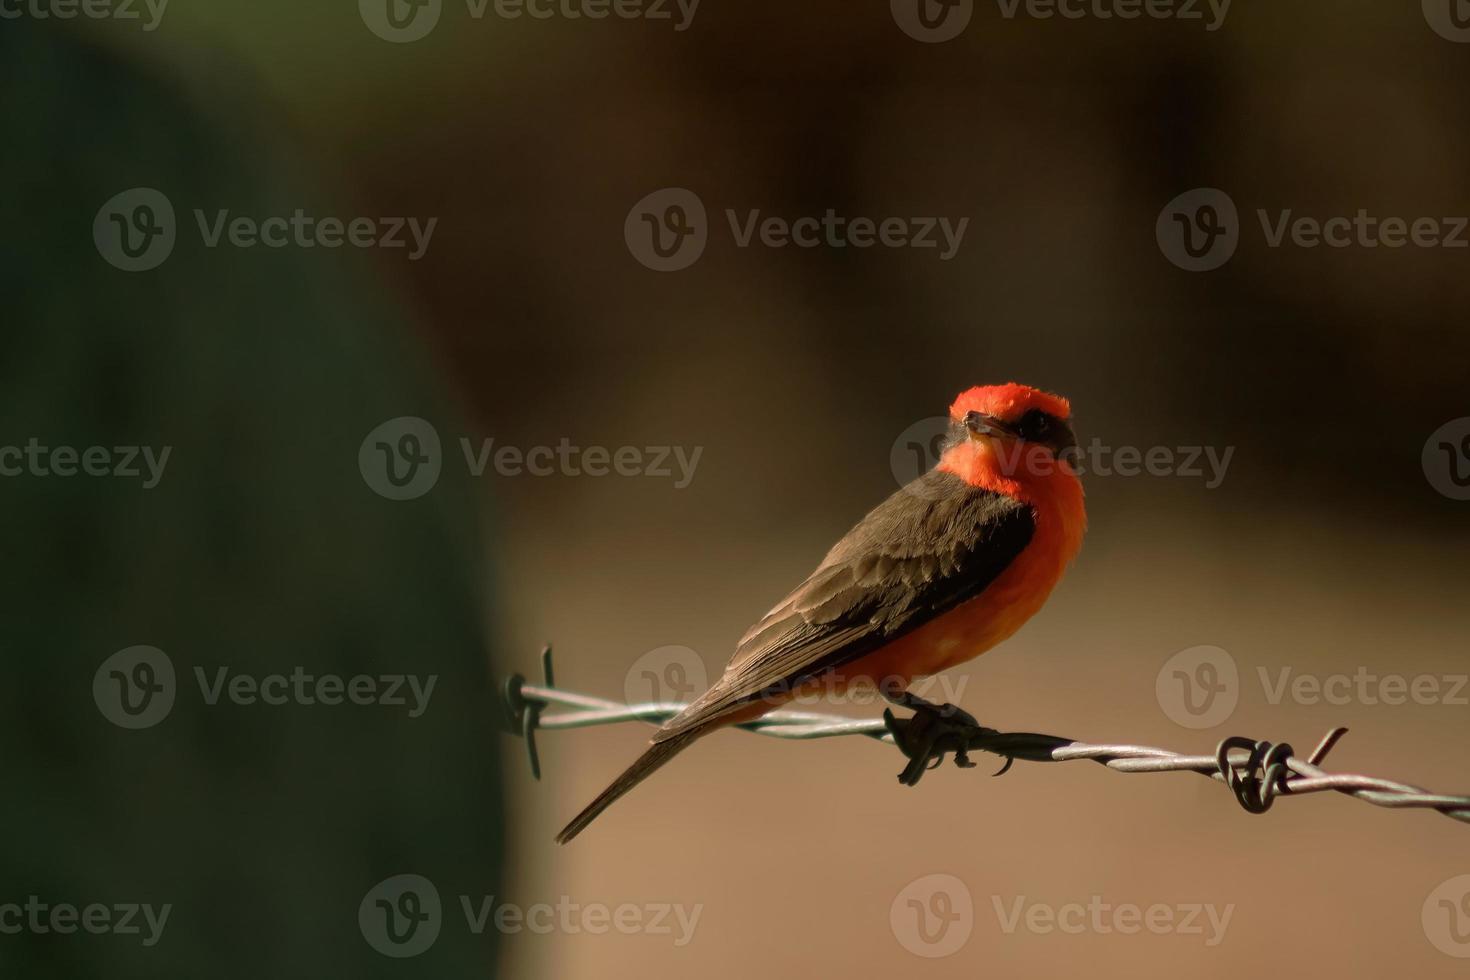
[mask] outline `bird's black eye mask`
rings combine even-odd
[[[1062,419],[1038,409],[1030,409],[1014,423],[1007,423],[979,412],[971,412],[963,419],[952,423],[944,445],[945,450],[967,439],[971,430],[987,429],[1048,447],[1058,459],[1076,457],[1077,442],[1069,420]]]
[[[1077,441],[1069,421],[1057,417],[1038,409],[1032,409],[1022,416],[1016,427],[1018,435],[1024,440],[1039,443],[1048,447],[1059,460],[1070,455],[1075,456]]]

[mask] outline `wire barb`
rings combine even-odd
[[[547,702],[540,699],[528,698],[525,693],[525,678],[518,673],[508,678],[504,686],[504,698],[512,725],[519,727],[526,746],[530,768],[534,779],[540,781],[541,771],[535,733],[541,726],[541,713]],[[541,650],[542,671],[545,689],[555,689],[552,659],[552,646],[546,643]]]
[[[1363,775],[1326,772],[1319,766],[1348,730],[1340,727],[1328,732],[1305,760],[1297,757],[1289,744],[1230,737],[1221,741],[1212,755],[1190,756],[1155,747],[1123,744],[1095,745],[1045,734],[1001,732],[984,727],[959,710],[952,712],[920,711],[910,718],[897,718],[887,709],[881,718],[864,720],[795,710],[779,710],[734,727],[769,737],[804,740],[857,735],[897,746],[910,761],[898,779],[906,785],[915,785],[924,772],[941,764],[947,753],[955,752],[957,766],[972,768],[968,753],[981,750],[1006,760],[996,776],[1006,773],[1016,760],[1032,762],[1092,761],[1121,773],[1194,772],[1223,782],[1243,809],[1254,814],[1266,813],[1278,798],[1332,791],[1389,809],[1431,809],[1460,822],[1470,823],[1470,796],[1435,794],[1408,784]],[[529,685],[519,673],[507,679],[503,691],[513,728],[524,738],[532,774],[539,780],[541,769],[534,736],[538,730],[571,729],[637,721],[658,725],[686,707],[674,702],[623,703],[559,689],[554,684],[551,646],[541,650],[543,685]],[[567,709],[548,714],[543,710],[552,706]]]

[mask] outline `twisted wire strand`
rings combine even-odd
[[[1034,762],[1093,761],[1121,773],[1196,772],[1226,784],[1244,809],[1263,814],[1278,798],[1334,791],[1376,806],[1394,809],[1431,809],[1460,822],[1470,823],[1470,796],[1436,794],[1406,783],[1358,774],[1330,773],[1320,763],[1348,730],[1341,727],[1328,732],[1306,759],[1296,756],[1290,745],[1235,737],[1224,739],[1212,755],[1187,755],[1152,746],[1128,744],[1090,744],[1055,736],[1030,733],[1007,733],[976,727],[962,745],[924,746],[920,766],[929,769],[943,761],[944,751],[956,751],[963,765],[965,750],[978,750],[1005,758],[1004,773],[1016,759]],[[678,714],[686,705],[674,702],[625,703],[561,689],[554,684],[550,647],[542,650],[543,684],[533,685],[517,674],[506,681],[504,695],[511,717],[524,738],[533,775],[539,779],[540,768],[534,733],[539,730],[567,730],[636,721],[656,725]],[[799,710],[776,710],[761,718],[734,727],[767,737],[802,740],[857,736],[896,745],[914,760],[913,750],[894,736],[907,723],[893,718],[859,719]],[[564,709],[547,715],[544,709],[555,706]]]

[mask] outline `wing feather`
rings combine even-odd
[[[707,692],[658,731],[654,741],[664,740],[705,724],[763,695],[787,690],[865,655],[984,590],[1030,542],[1035,526],[1030,508],[1018,500],[971,486],[950,474],[932,470],[878,505],[831,549],[815,571],[746,632],[722,677]]]

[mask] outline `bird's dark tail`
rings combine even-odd
[[[674,735],[663,740],[652,743],[638,759],[591,802],[557,835],[556,842],[564,844],[574,838],[604,810],[705,733],[707,729],[702,727]]]

